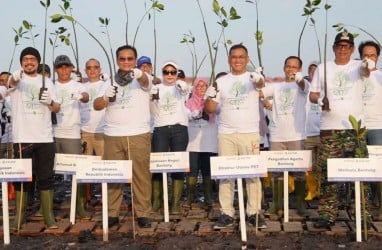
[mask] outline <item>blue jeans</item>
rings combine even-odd
[[[215,156],[217,156],[217,153],[203,152],[191,152],[189,153],[190,167],[190,171],[188,175],[193,177],[197,177],[200,169],[202,176],[211,176],[210,171],[210,157]]]
[[[372,129],[367,131],[367,145],[382,145],[382,129]]]
[[[175,152],[186,151],[188,143],[188,131],[187,127],[179,124],[174,124],[176,125],[171,125],[159,127],[155,127],[154,130],[152,140],[152,152]],[[184,180],[184,173],[182,172],[171,173],[171,177],[176,180]],[[161,174],[153,174],[153,180],[161,180],[162,176]]]

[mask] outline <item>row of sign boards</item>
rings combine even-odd
[[[264,177],[269,172],[282,172],[286,171],[290,172],[305,171],[311,170],[311,151],[307,150],[299,151],[261,151],[259,155],[223,156],[215,157],[211,157],[211,175],[212,179],[243,178]],[[124,160],[101,160],[99,156],[76,155],[66,154],[56,154],[55,161],[55,174],[61,174],[76,175],[78,182],[95,183],[131,183],[132,179],[132,162]],[[328,181],[378,181],[382,180],[382,168],[379,167],[382,154],[382,146],[369,146],[369,158],[338,158],[328,159]],[[189,161],[188,152],[167,152],[163,153],[152,153],[150,159],[150,172],[155,173],[189,172]],[[31,159],[0,159],[0,179],[3,182],[14,181],[31,181]]]

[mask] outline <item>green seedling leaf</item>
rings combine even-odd
[[[29,30],[30,28],[30,23],[28,21],[24,20],[23,19],[22,23],[25,29]]]
[[[227,18],[227,13],[225,9],[223,8],[225,7],[221,7],[220,12],[221,10],[222,15]]]
[[[217,0],[213,0],[213,10],[217,15],[219,13],[220,7],[220,6]]]

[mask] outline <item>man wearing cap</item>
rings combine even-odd
[[[380,53],[380,47],[375,41],[364,41],[359,45],[358,50],[361,59],[367,62],[367,67],[371,70],[370,77],[364,80],[364,89],[363,94],[364,102],[365,122],[367,130],[367,145],[382,145],[382,75],[382,71],[376,68]],[[378,213],[378,220],[382,220],[382,182],[376,182],[376,195],[378,199],[379,206]]]
[[[51,112],[58,112],[61,106],[57,100],[53,83],[47,78],[45,78],[45,89],[41,90],[43,80],[41,75],[36,72],[41,58],[39,52],[34,48],[28,47],[21,51],[20,60],[22,69],[13,72],[8,82],[10,87],[15,89],[11,91],[12,121],[12,133],[14,145],[15,158],[32,158],[32,173],[36,178],[37,186],[40,193],[40,199],[45,223],[48,228],[53,229],[58,228],[53,212],[53,170],[55,149],[53,141],[53,132],[51,120]],[[10,227],[11,229],[18,230],[26,221],[25,215],[28,192],[33,186],[29,181],[22,183],[15,183],[16,197],[16,215],[14,220]]]
[[[161,83],[161,79],[157,77],[153,74],[153,68],[152,63],[150,58],[146,56],[141,56],[137,61],[137,68],[148,74],[148,75],[152,77],[152,82],[153,84],[157,84]]]
[[[67,55],[60,55],[56,57],[54,64],[55,72],[57,73],[56,90],[56,94],[61,106],[60,112],[57,113],[57,124],[53,124],[56,149],[56,153],[71,154],[81,154],[82,150],[81,145],[80,120],[80,107],[81,103],[87,103],[89,100],[89,96],[84,85],[70,78],[73,70],[73,64]],[[85,184],[78,184],[77,188],[76,211],[78,216],[82,219],[91,219],[85,208],[86,200],[86,190]]]
[[[256,72],[251,73],[247,71],[246,67],[249,62],[248,50],[243,44],[236,44],[231,47],[229,53],[228,62],[232,70],[229,74],[216,79],[217,87],[211,86],[206,90],[206,99],[205,108],[208,113],[219,111],[218,138],[218,154],[221,156],[259,154],[260,146],[260,137],[259,96],[258,88],[262,87],[264,83],[264,79],[262,75]],[[219,200],[221,207],[221,215],[213,228],[220,229],[233,226],[235,211],[233,204],[235,191],[235,179],[222,179],[219,184]],[[247,201],[246,212],[248,219],[248,223],[253,226],[256,226],[256,218],[258,218],[258,228],[265,228],[266,224],[263,218],[260,214],[261,210],[262,189],[260,178],[246,178],[246,185],[248,197]]]
[[[149,218],[151,210],[151,174],[149,170],[149,162],[151,150],[150,131],[150,116],[149,103],[151,82],[147,74],[136,68],[137,60],[137,51],[133,46],[125,45],[118,48],[116,52],[117,63],[119,68],[115,76],[113,85],[104,86],[101,90],[98,96],[94,101],[94,110],[100,110],[105,109],[104,148],[104,160],[132,160],[132,185],[134,200],[133,206],[140,227],[151,227],[151,222]],[[118,224],[118,220],[121,204],[123,200],[123,184],[110,184],[108,186],[108,215],[109,217],[108,226],[111,227]]]
[[[327,181],[327,159],[331,158],[354,157],[354,131],[349,120],[349,115],[354,116],[358,120],[362,120],[362,127],[364,126],[363,103],[363,93],[362,78],[370,76],[370,70],[362,65],[362,61],[350,59],[354,49],[354,36],[350,33],[346,31],[337,34],[332,47],[335,55],[334,61],[326,62],[326,79],[327,84],[326,88],[327,98],[329,102],[330,111],[322,110],[320,126],[320,134],[321,144],[318,162],[318,166],[321,168],[323,180],[322,187],[322,195],[318,212],[320,217],[318,221],[314,223],[314,227],[319,228],[328,228],[334,224],[337,217],[338,209],[338,187],[336,183]],[[317,68],[311,84],[310,102],[321,104],[324,100],[325,86],[324,68],[325,64],[320,64]],[[365,141],[361,140],[359,147],[365,146]]]

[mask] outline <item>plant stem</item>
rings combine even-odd
[[[205,18],[200,4],[199,0],[196,0],[202,17],[203,25],[207,41],[208,48],[209,50],[209,54],[211,66],[211,76],[209,84],[210,86],[215,80],[214,65],[213,54],[211,46],[210,39],[208,33],[207,27],[205,22]]]

